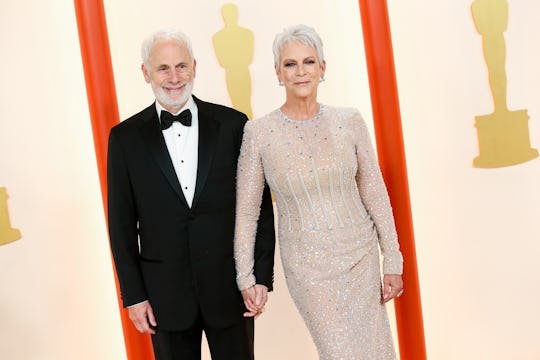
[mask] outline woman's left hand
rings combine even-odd
[[[396,297],[402,296],[404,290],[403,287],[403,281],[401,275],[393,274],[385,274],[383,278],[383,295],[381,303],[385,303]]]

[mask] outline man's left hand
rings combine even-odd
[[[264,285],[256,284],[249,288],[242,291],[242,296],[244,300],[245,305],[248,311],[244,313],[244,317],[253,317],[256,319],[264,312],[266,303],[268,299],[268,288]]]

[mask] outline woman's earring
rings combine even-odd
[[[320,83],[325,81],[324,75],[322,75],[320,79]]]
[[[284,84],[279,78],[278,80],[278,85],[280,86],[284,86]]]

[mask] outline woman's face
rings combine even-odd
[[[318,59],[316,49],[308,45],[296,41],[292,41],[285,44],[281,50],[280,67],[276,69],[276,73],[279,79],[284,85],[287,91],[287,95],[299,98],[306,98],[312,96],[316,97],[318,84],[325,71],[325,61],[321,65]]]

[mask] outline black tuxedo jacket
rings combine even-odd
[[[233,248],[236,194],[236,169],[246,116],[234,109],[201,101],[194,97],[198,109],[199,129],[198,162],[196,186],[192,207],[188,206],[173,167],[160,126],[157,112],[154,104],[112,128],[109,137],[108,160],[108,224],[111,247],[124,306],[150,300],[159,329],[173,331],[183,330],[192,325],[200,309],[206,321],[216,327],[227,327],[240,320],[245,309],[237,287]],[[258,282],[272,288],[275,241],[274,224],[270,193],[267,187],[264,197],[259,222],[255,254],[255,274]]]

